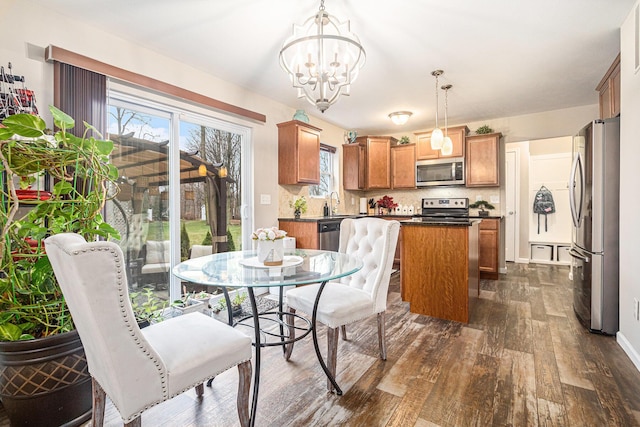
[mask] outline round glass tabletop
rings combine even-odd
[[[299,249],[285,250],[285,258],[282,266],[265,266],[257,262],[257,251],[239,251],[214,254],[187,260],[175,266],[172,271],[175,276],[182,280],[205,285],[232,287],[261,287],[284,286],[307,284],[333,280],[352,274],[361,269],[363,265],[362,261],[356,257],[348,254],[329,251]]]

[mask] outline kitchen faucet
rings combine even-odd
[[[340,203],[339,195],[336,191],[332,191],[329,196],[330,206],[330,211],[331,215],[333,215],[337,214],[338,206]],[[333,194],[337,195],[336,196],[336,204],[337,205],[333,206]]]

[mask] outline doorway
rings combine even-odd
[[[506,158],[505,213],[505,261],[510,262],[515,262],[519,257],[519,214],[518,210],[519,202],[519,194],[518,189],[520,185],[520,167],[519,163],[520,155],[520,151],[519,147],[506,149]]]

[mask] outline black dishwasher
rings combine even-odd
[[[338,251],[339,246],[340,224],[343,219],[334,219],[318,220],[319,249],[322,250]]]

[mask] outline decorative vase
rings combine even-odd
[[[284,257],[284,250],[283,239],[277,239],[275,240],[258,240],[257,251],[258,261],[262,263],[266,266],[275,266],[282,265]]]
[[[300,219],[301,213],[302,212],[298,209],[294,210],[294,215],[295,219]]]
[[[305,110],[299,109],[297,109],[293,117],[294,120],[297,120],[305,123],[309,123],[309,118],[306,113]]]

